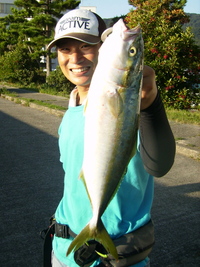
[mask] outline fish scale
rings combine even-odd
[[[108,29],[102,36],[105,40],[101,47],[99,52],[98,63],[93,76],[88,94],[88,99],[85,108],[84,155],[81,176],[84,183],[91,205],[93,216],[84,229],[77,235],[68,248],[67,255],[76,250],[89,240],[95,240],[101,243],[107,251],[116,259],[118,259],[118,254],[114,244],[103,224],[101,217],[105,210],[116,193],[123,178],[125,171],[130,160],[135,154],[137,143],[137,136],[139,116],[142,79],[143,61],[143,41],[140,25],[130,30],[126,26],[121,18],[113,27],[112,30]]]

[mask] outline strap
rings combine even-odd
[[[52,267],[51,262],[52,244],[52,239],[54,234],[59,237],[65,238],[69,238],[70,236],[75,237],[76,235],[77,234],[73,233],[67,225],[63,225],[56,222],[55,219],[54,214],[50,219],[50,226],[42,231],[41,231],[40,235],[43,240],[44,240],[43,251],[43,267]]]
[[[42,234],[45,234],[44,239],[41,234],[41,236],[44,240],[43,251],[43,267],[49,267],[53,266],[51,264],[51,260],[52,244],[52,239],[54,232],[54,224],[55,223],[51,224],[49,228],[45,230],[41,231],[44,233]]]
[[[76,234],[70,229],[68,225],[58,224],[60,223],[55,222],[55,236],[65,238],[67,238],[68,239],[71,235],[74,239],[76,236]]]

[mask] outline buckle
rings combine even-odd
[[[61,224],[55,223],[55,234],[57,237],[68,238],[70,237],[69,231],[69,227],[67,225],[63,225]]]

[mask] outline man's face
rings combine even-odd
[[[101,45],[100,43],[95,45],[91,45],[77,40],[71,39],[64,39],[59,42],[57,47],[58,55],[58,61],[61,69],[66,78],[74,84],[78,86],[89,87],[93,73],[97,64],[98,56],[98,51]]]

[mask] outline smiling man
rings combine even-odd
[[[151,209],[153,200],[154,184],[154,176],[159,177],[165,175],[170,169],[174,162],[175,148],[174,138],[169,125],[162,102],[157,89],[154,70],[148,66],[144,66],[141,102],[141,109],[139,131],[139,142],[135,156],[131,159],[119,190],[111,201],[112,205],[103,213],[102,220],[104,225],[115,244],[120,257],[119,261],[113,261],[99,243],[95,241],[89,242],[83,246],[76,252],[71,253],[66,257],[66,253],[73,239],[85,226],[91,218],[91,206],[83,183],[79,177],[83,161],[84,145],[84,127],[85,123],[84,112],[84,107],[93,74],[98,62],[98,52],[102,43],[101,36],[106,28],[104,21],[96,14],[87,10],[76,9],[65,14],[56,24],[54,40],[48,45],[49,50],[56,45],[59,65],[65,77],[76,86],[70,95],[69,107],[62,120],[59,130],[59,140],[60,158],[65,173],[63,196],[55,212],[53,245],[52,254],[52,264],[43,266],[63,267],[90,266],[110,266],[123,267],[127,266],[142,267],[150,266],[150,261],[148,257],[154,242],[153,227],[151,220]]]
[[[77,100],[77,104],[82,104],[87,96],[87,94],[93,73],[97,64],[98,55],[98,51],[101,45],[100,43],[93,45],[87,43],[81,42],[77,40],[69,39],[66,44],[66,40],[60,40],[57,44],[58,61],[61,69],[66,78],[76,85],[78,91]]]

